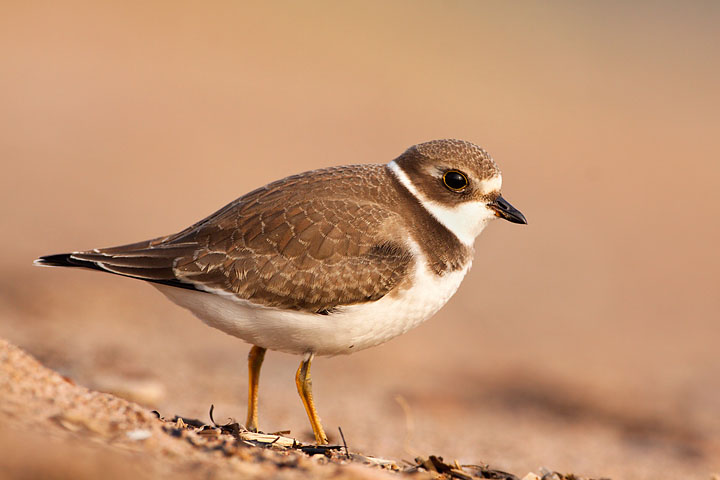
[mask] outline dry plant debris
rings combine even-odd
[[[348,451],[347,444],[319,446],[310,444],[304,444],[289,436],[289,431],[272,433],[252,432],[245,429],[241,424],[231,421],[225,424],[217,424],[213,418],[213,405],[209,413],[212,424],[206,424],[199,420],[176,416],[169,420],[162,417],[158,411],[152,411],[163,424],[163,430],[173,437],[184,438],[194,446],[209,451],[218,451],[227,456],[237,455],[242,448],[268,449],[291,458],[280,463],[284,467],[297,466],[297,454],[301,453],[321,464],[329,464],[344,465],[350,463],[357,463],[400,474],[414,474],[433,479],[452,479],[469,480],[476,479],[521,480],[518,476],[482,465],[459,464],[457,460],[451,464],[446,463],[441,456],[417,457],[413,462],[403,461],[401,466],[394,460],[378,458]],[[586,480],[571,474],[567,475],[543,469],[540,476],[530,472],[522,480]],[[341,428],[340,435],[345,440]]]

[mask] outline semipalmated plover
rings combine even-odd
[[[472,143],[456,140],[437,140],[413,146],[387,164],[349,165],[316,170],[278,180],[241,197],[210,216],[176,234],[124,246],[45,256],[34,261],[39,265],[89,268],[148,281],[175,303],[187,309],[209,325],[253,344],[249,354],[249,396],[246,428],[257,431],[258,375],[267,349],[303,355],[295,380],[318,444],[328,443],[312,397],[310,366],[315,355],[348,354],[386,342],[420,324],[440,309],[456,291],[472,263],[474,240],[490,220],[498,217],[525,225],[525,217],[501,196],[501,172],[486,151]]]

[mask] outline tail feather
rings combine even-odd
[[[84,262],[75,260],[72,258],[72,254],[67,253],[65,254],[58,254],[42,256],[32,262],[37,266],[58,267],[75,267],[100,268],[91,264],[92,265],[86,265],[92,262]]]
[[[76,267],[85,268],[147,281],[187,289],[197,290],[193,284],[183,282],[174,277],[170,265],[157,265],[157,259],[152,259],[144,264],[138,261],[136,265],[128,265],[130,259],[120,256],[115,264],[111,255],[105,257],[94,252],[78,252],[41,256],[33,262],[36,266],[57,267]],[[153,262],[158,266],[153,269]]]

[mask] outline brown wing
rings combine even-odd
[[[379,179],[370,183],[368,176],[379,176],[375,165],[316,171],[282,180],[244,196],[202,221],[175,235],[125,246],[72,254],[70,258],[76,262],[89,262],[111,272],[157,282],[209,291],[221,290],[261,305],[326,313],[340,306],[375,300],[389,293],[407,274],[412,257],[401,242],[392,240],[403,220],[387,206],[379,203],[358,201],[357,197],[374,198],[370,189]]]

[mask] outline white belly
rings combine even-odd
[[[470,264],[458,271],[448,273],[439,277],[428,271],[421,256],[416,263],[414,281],[412,286],[382,298],[378,301],[342,307],[338,312],[327,315],[322,315],[263,307],[232,297],[161,285],[154,285],[173,302],[189,310],[208,325],[258,346],[273,350],[296,354],[314,353],[318,355],[330,355],[347,354],[383,343],[415,327],[430,317],[442,307],[456,291],[469,268]]]

